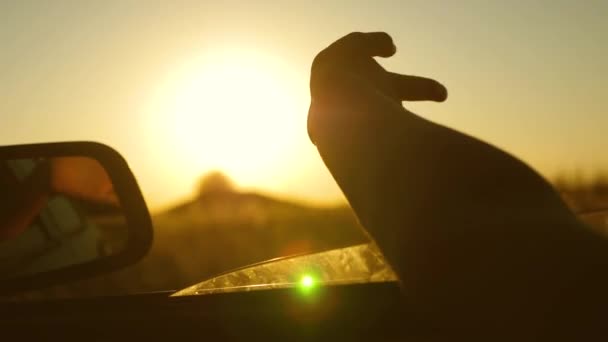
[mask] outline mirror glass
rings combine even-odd
[[[129,231],[110,177],[101,164],[96,159],[80,156],[69,156],[48,158],[0,160],[0,280],[32,275],[90,262],[119,253],[126,249]]]

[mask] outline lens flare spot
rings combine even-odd
[[[313,287],[315,284],[314,278],[313,277],[309,275],[304,275],[306,276],[303,276],[300,282],[302,288],[308,289]]]

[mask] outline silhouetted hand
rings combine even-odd
[[[364,33],[357,32],[348,35],[340,39],[318,54],[313,62],[311,76],[311,96],[312,100],[309,121],[309,134],[314,143],[314,131],[324,129],[315,124],[317,120],[325,120],[326,118],[317,118],[319,112],[336,109],[343,110],[347,107],[356,105],[367,99],[369,104],[379,107],[389,107],[398,115],[405,114],[401,105],[401,101],[434,101],[441,102],[447,99],[447,89],[435,80],[416,76],[403,75],[386,71],[373,57],[390,57],[397,51],[390,36],[384,32]]]
[[[513,331],[545,331],[565,321],[571,322],[598,307],[598,292],[585,298],[585,286],[579,288],[579,279],[585,279],[585,285],[608,284],[607,276],[596,276],[607,257],[608,246],[604,240],[586,230],[564,204],[549,183],[518,159],[488,144],[461,133],[418,117],[401,106],[401,101],[444,101],[448,95],[446,89],[434,80],[388,73],[374,60],[374,56],[388,57],[396,53],[391,37],[384,33],[352,33],[333,43],[315,58],[311,72],[311,103],[308,121],[308,131],[326,165],[343,191],[362,224],[377,243],[399,276],[409,305],[442,325],[482,330],[507,328]]]

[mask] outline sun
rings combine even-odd
[[[270,171],[287,158],[303,125],[302,117],[306,109],[296,95],[288,68],[276,58],[248,51],[225,50],[194,59],[179,70],[165,86],[162,103],[159,107],[163,118],[161,128],[170,144],[174,158],[186,174],[195,176],[212,169],[218,169],[226,172],[240,183],[258,183],[263,181]]]

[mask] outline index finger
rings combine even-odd
[[[368,33],[358,32],[353,32],[335,41],[319,54],[313,63],[313,65],[326,60],[338,57],[357,58],[369,58],[378,56],[381,57],[389,57],[395,54],[396,48],[390,35],[384,32],[372,32]]]
[[[389,57],[395,54],[396,48],[390,35],[384,32],[370,32],[366,33],[360,32],[352,32],[333,43],[328,49],[336,50],[345,54],[355,54],[364,57]]]
[[[372,32],[368,33],[356,32],[352,32],[331,44],[317,55],[313,61],[311,69],[311,92],[319,83],[317,79],[322,75],[327,68],[333,69],[337,66],[344,67],[346,65],[359,62],[368,59],[373,62],[373,57],[390,57],[396,52],[396,48],[390,35],[384,32]]]

